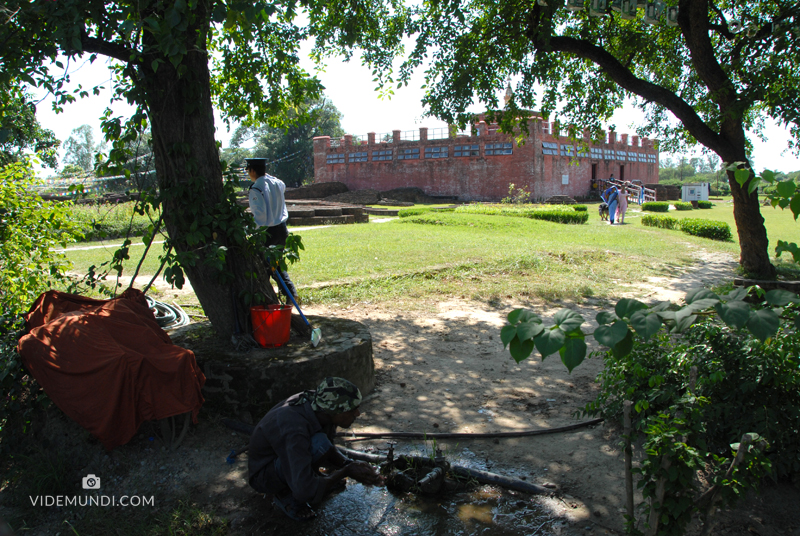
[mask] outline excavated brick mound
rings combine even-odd
[[[320,199],[344,193],[349,191],[348,187],[343,183],[334,181],[332,182],[325,182],[302,186],[298,188],[287,188],[285,192],[285,199],[289,200],[306,199]]]
[[[389,206],[412,206],[415,204],[412,202],[398,201],[398,200],[386,198],[384,197],[376,204],[380,205]]]
[[[375,204],[379,202],[382,196],[380,194],[377,190],[369,189],[361,189],[363,190],[350,191],[326,197],[324,200],[328,202],[334,202],[354,204],[365,205]]]
[[[568,205],[576,204],[576,200],[568,196],[562,195],[557,195],[546,199],[545,203],[548,204],[570,204]]]
[[[402,187],[382,192],[379,196],[383,199],[388,199],[405,202],[414,203],[434,203],[439,201],[429,196],[421,189],[417,187]]]

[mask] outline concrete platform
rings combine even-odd
[[[314,349],[308,339],[292,333],[289,342],[282,347],[271,349],[253,349],[246,353],[237,352],[229,341],[220,341],[209,322],[191,324],[170,333],[173,343],[194,351],[198,364],[207,378],[202,393],[206,399],[206,405],[250,424],[257,422],[275,403],[299,391],[315,388],[326,376],[341,376],[358,386],[364,396],[374,389],[375,379],[371,334],[364,324],[346,319],[308,316],[311,325],[322,330],[322,342]]]

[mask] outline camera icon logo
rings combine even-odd
[[[101,481],[99,477],[97,477],[93,474],[90,474],[82,478],[82,485],[83,489],[89,490],[94,489],[100,489]]]

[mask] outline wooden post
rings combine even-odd
[[[698,370],[697,366],[692,366],[690,370],[690,377],[689,392],[694,393],[696,386],[698,375]]]
[[[632,451],[631,438],[632,434],[631,413],[632,401],[626,400],[623,402],[624,412],[625,456],[625,477],[626,499],[626,509],[630,524],[634,524],[634,496],[632,470]]]
[[[656,536],[658,533],[658,529],[661,513],[661,509],[656,509],[654,505],[658,504],[662,508],[665,494],[666,481],[666,477],[662,477],[657,480],[656,487],[655,498],[651,498],[651,507],[649,519],[649,528],[646,534],[648,536]],[[671,460],[666,456],[662,456],[661,465],[661,469],[667,471],[671,465]]]

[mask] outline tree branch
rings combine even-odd
[[[130,48],[96,38],[90,37],[82,32],[81,40],[81,44],[84,51],[99,54],[116,59],[125,63],[140,63],[136,57],[138,53],[137,49]]]
[[[534,40],[535,49],[544,52],[560,52],[569,53],[593,62],[620,87],[649,101],[659,104],[670,110],[690,133],[701,143],[719,154],[723,147],[724,143],[720,135],[708,126],[687,102],[667,89],[637,77],[616,58],[603,48],[583,40],[564,36],[552,36],[547,38],[541,36]]]

